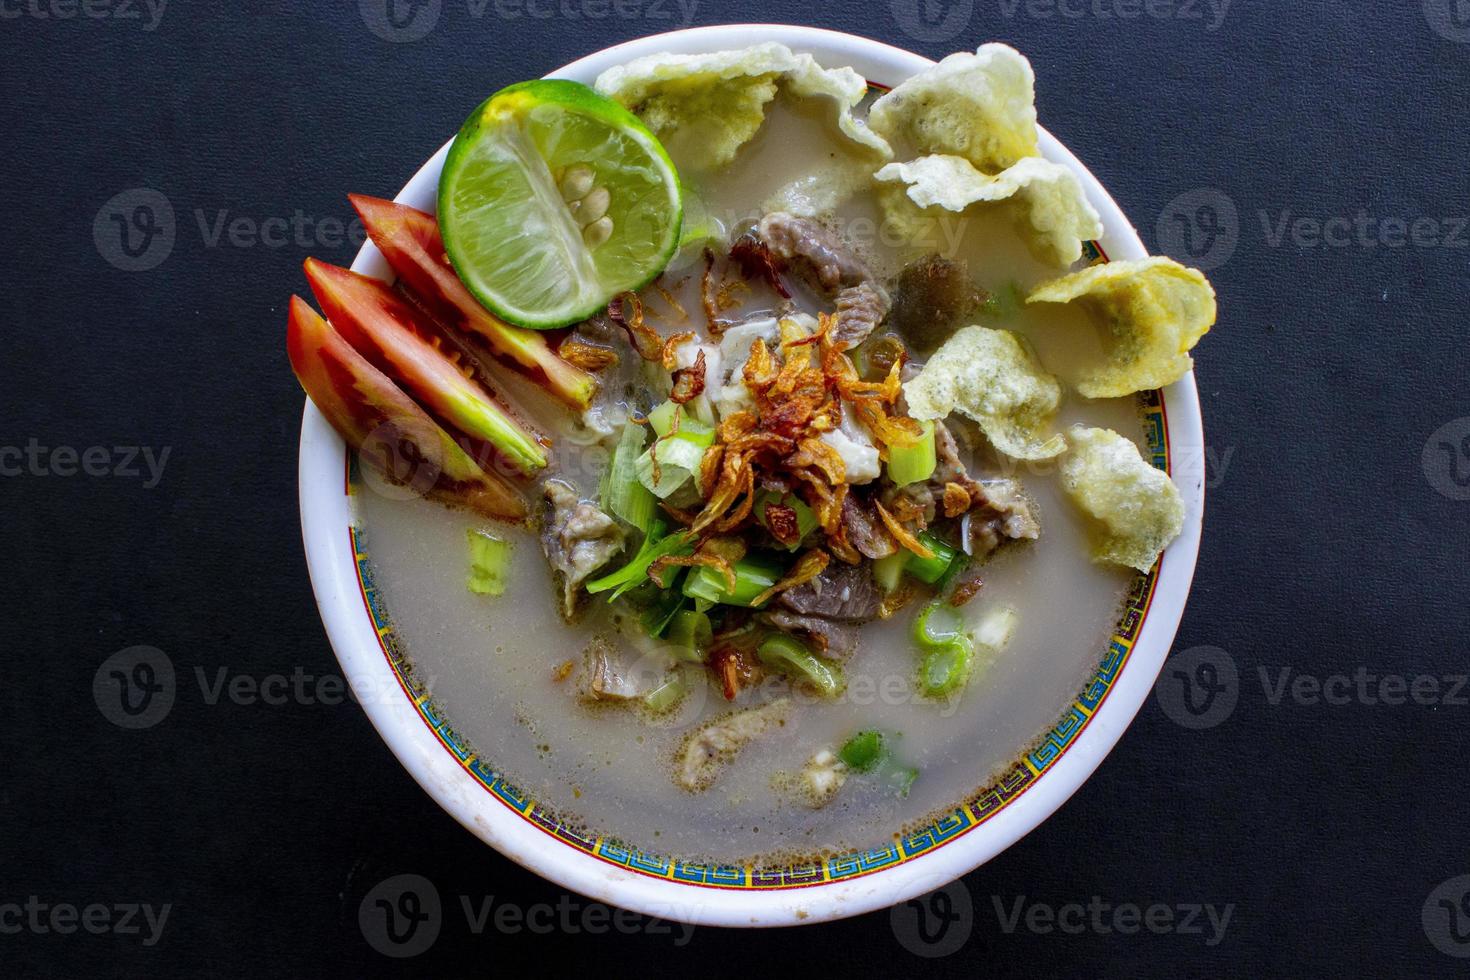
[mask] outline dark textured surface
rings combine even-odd
[[[0,479],[7,628],[0,806],[0,956],[6,975],[115,973],[173,975],[555,972],[620,963],[646,974],[764,974],[781,964],[837,975],[1427,975],[1464,968],[1444,952],[1470,924],[1453,877],[1470,872],[1464,825],[1467,692],[1442,679],[1430,704],[1387,704],[1332,675],[1454,678],[1465,673],[1470,502],[1447,466],[1470,467],[1466,306],[1470,10],[1453,0],[1235,0],[1217,21],[1218,3],[1068,0],[1054,3],[698,3],[692,22],[802,21],[877,37],[936,56],[992,37],[1012,41],[1035,61],[1042,121],[1095,170],[1152,246],[1190,221],[1221,297],[1222,322],[1201,347],[1199,378],[1214,463],[1200,569],[1175,650],[1236,668],[1235,709],[1186,729],[1153,699],[1094,778],[1043,827],[964,881],[974,911],[935,947],[886,912],[800,931],[653,933],[595,935],[580,926],[585,903],[522,871],[455,825],[397,765],[357,707],[289,693],[282,705],[209,694],[218,677],[331,676],[336,669],[307,586],[295,514],[295,445],[302,399],[281,350],[285,303],[307,252],[345,263],[354,250],[317,235],[272,246],[212,238],[218,217],[347,219],[346,190],[392,194],[484,94],[615,41],[682,25],[677,4],[633,4],[643,17],[507,19],[466,0],[446,0],[432,32],[411,44],[379,40],[356,4],[169,3],[152,31],[147,5],[88,4],[141,19],[57,19],[67,1],[0,0],[0,247],[7,349],[2,358],[4,447],[108,447],[170,451],[161,477],[59,475],[64,457]],[[397,872],[428,877],[444,900],[444,928],[431,950],[405,964],[378,955],[358,927],[358,908],[369,888]],[[180,692],[167,719],[140,732],[115,727],[93,702],[92,677],[112,653],[141,643],[167,652]],[[93,222],[112,196],[135,187],[160,191],[177,215],[173,251],[152,271],[122,271],[94,243]],[[7,906],[170,905],[162,935],[43,931]],[[1222,940],[1177,929],[1121,936],[1087,904],[1232,907]],[[521,907],[576,902],[575,929],[473,932],[459,899]],[[1277,237],[1281,216],[1357,220],[1376,222],[1313,248],[1309,225]],[[1199,237],[1227,197],[1237,211],[1236,243]],[[1060,911],[1072,935],[1025,914],[1011,932],[1008,917],[1022,900]],[[1327,683],[1335,705],[1278,682],[1285,668]],[[1406,243],[1385,219],[1421,222]]]

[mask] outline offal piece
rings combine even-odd
[[[750,742],[784,725],[791,703],[788,698],[781,698],[764,705],[735,712],[705,726],[689,736],[679,754],[676,765],[675,782],[691,792],[702,792],[712,785],[722,770]]]
[[[834,347],[839,350],[847,351],[863,343],[889,314],[890,302],[886,294],[869,283],[864,282],[857,285],[843,288],[835,298],[836,324],[832,338]]]
[[[892,292],[892,309],[888,322],[917,352],[927,354],[938,348],[953,331],[954,327],[972,318],[989,298],[986,291],[977,287],[970,278],[966,263],[931,254],[905,266],[896,278]]]
[[[548,562],[560,576],[562,589],[562,612],[569,619],[575,614],[580,587],[585,580],[624,548],[625,534],[613,518],[592,504],[580,500],[574,491],[562,481],[550,480],[545,484],[544,491],[549,508],[542,535],[542,543]]]

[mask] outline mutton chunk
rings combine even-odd
[[[775,258],[802,276],[817,290],[829,296],[835,296],[841,289],[871,282],[874,277],[865,263],[831,230],[814,220],[779,211],[764,215],[757,228],[757,235]]]
[[[583,582],[624,548],[625,534],[613,518],[590,503],[582,501],[568,485],[558,480],[546,481],[544,489],[548,510],[541,537],[542,545],[548,561],[561,580],[561,602],[563,614],[569,619],[575,614],[579,592]]]
[[[868,566],[855,566],[840,564],[826,568],[818,577],[784,592],[776,600],[778,605],[804,616],[816,616],[839,622],[854,623],[865,622],[877,617],[882,598]]]
[[[1019,484],[1011,479],[997,479],[980,482],[970,477],[959,455],[954,435],[943,422],[937,422],[935,428],[937,466],[929,485],[940,494],[946,483],[954,483],[964,488],[972,500],[972,507],[967,516],[965,551],[977,559],[987,556],[1008,539],[1036,539],[1039,535],[1039,525]]]

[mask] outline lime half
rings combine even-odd
[[[509,322],[534,329],[552,329],[585,320],[620,292],[642,288],[667,265],[679,242],[683,203],[678,174],[658,139],[628,110],[584,85],[564,80],[535,80],[509,86],[487,99],[466,121],[450,149],[439,182],[439,222],[448,257],[466,286],[492,311]]]

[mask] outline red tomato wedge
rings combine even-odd
[[[502,477],[483,471],[438,424],[388,378],[363,357],[300,297],[291,297],[286,348],[294,371],[307,395],[363,462],[393,485],[453,505],[463,506],[497,519],[522,523],[529,513],[525,502],[514,486]]]
[[[596,390],[596,377],[556,355],[542,333],[506,324],[478,302],[459,279],[446,257],[436,218],[431,214],[391,201],[353,194],[348,196],[368,234],[403,283],[431,315],[443,323],[483,339],[491,355],[530,377],[560,400],[577,409],[587,409]]]
[[[521,474],[531,476],[548,464],[541,442],[429,340],[434,328],[423,322],[423,315],[384,282],[309,258],[303,263],[308,281],[332,327],[377,369],[395,379],[430,413],[473,439],[484,441]]]

